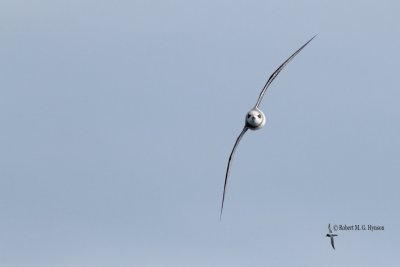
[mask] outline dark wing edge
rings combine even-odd
[[[331,239],[331,244],[334,250],[335,250],[334,242],[334,238],[333,237],[329,238]]]
[[[220,219],[221,221],[224,204],[226,190],[227,182],[229,174],[230,168],[231,163],[234,157],[235,152],[238,145],[243,136],[246,132],[249,129],[245,126],[238,137],[231,152],[228,162],[227,168],[226,171],[224,186],[223,193],[222,201],[220,215]]]
[[[273,72],[264,86],[260,94],[256,104],[255,107],[259,107],[259,106],[264,95],[267,89],[280,72],[298,53],[314,39],[317,35],[315,35],[303,45],[287,59]]]

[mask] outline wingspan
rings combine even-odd
[[[220,215],[220,219],[221,219],[224,205],[224,202],[226,190],[227,182],[229,174],[230,168],[231,163],[234,157],[235,151],[241,139],[248,129],[247,127],[244,127],[237,139],[232,150],[229,158],[226,172],[224,185],[222,202]]]
[[[316,36],[317,35],[315,35],[295,52],[274,71],[269,78],[262,90],[260,94],[256,104],[255,107],[259,107],[259,106],[264,95],[267,89],[280,72],[301,50],[313,40]]]

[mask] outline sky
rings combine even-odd
[[[398,1],[324,1],[317,0],[293,1],[185,1],[181,0],[149,1],[62,0],[56,1],[2,0],[0,4],[0,82],[0,265],[10,267],[97,267],[298,266],[398,266],[399,236],[400,117],[398,67],[400,63],[400,22]],[[290,55],[315,34],[319,34],[277,77],[265,95],[261,107],[268,120],[262,131],[247,131],[240,144],[231,169],[222,221],[219,217],[225,171],[230,151],[243,126],[246,113],[253,107],[262,88],[270,74]],[[336,250],[332,249],[326,236],[328,223],[335,225],[384,225],[384,231],[337,231]]]

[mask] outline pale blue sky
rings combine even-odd
[[[0,82],[0,265],[10,267],[99,267],[284,266],[399,266],[399,210],[400,92],[398,75],[400,38],[400,4],[396,1],[182,1],[35,1],[3,0],[0,4]],[[271,72],[308,39],[318,32],[318,36],[280,74],[268,91],[261,106],[268,119],[266,126],[260,131],[247,133],[242,140],[233,163],[222,222],[218,219],[226,166],[230,150],[243,125],[246,112],[254,105],[261,89]],[[334,252],[325,236],[328,224],[373,224],[386,226],[383,232],[339,232]]]

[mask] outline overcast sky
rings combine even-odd
[[[325,1],[317,0],[295,1],[169,1],[43,0],[39,1],[1,0],[0,5],[0,130],[0,265],[10,267],[129,267],[350,266],[354,267],[399,266],[400,109],[399,100],[400,22],[398,1]],[[263,130],[247,132],[239,146],[232,166],[222,222],[219,215],[226,164],[233,145],[244,124],[245,114],[255,103],[262,87],[271,73],[292,53],[315,34],[319,34],[279,75],[265,95],[261,107],[268,120]],[[328,224],[384,225],[384,231],[339,231],[334,252],[326,236]]]

